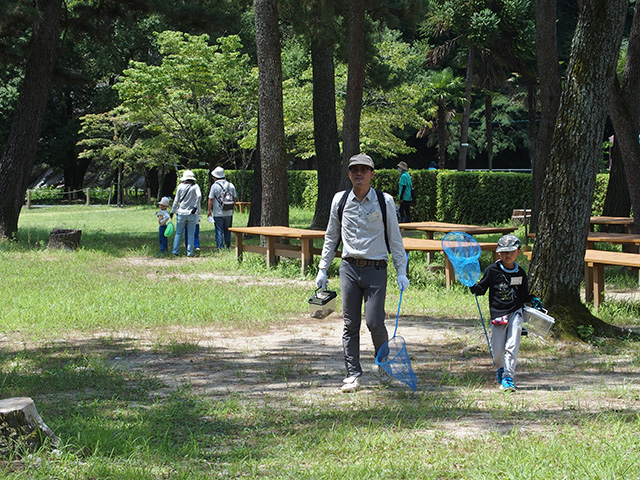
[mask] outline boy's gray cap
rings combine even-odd
[[[351,157],[349,163],[349,168],[355,165],[363,165],[368,166],[373,169],[375,169],[374,163],[372,158],[365,154],[361,153]]]
[[[169,197],[162,197],[162,198],[158,203],[158,205],[169,206],[171,201]]]
[[[511,234],[508,234],[501,237],[498,241],[498,245],[496,249],[496,253],[505,252],[511,252],[521,248],[521,243],[520,239],[516,236]]]

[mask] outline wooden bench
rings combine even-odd
[[[600,250],[587,249],[585,253],[585,298],[587,302],[593,300],[594,306],[596,310],[604,299],[604,265],[615,265],[636,268],[640,268],[640,255],[634,253],[616,252]]]
[[[277,263],[278,257],[300,258],[302,263],[302,274],[304,275],[312,262],[314,254],[321,254],[321,249],[313,248],[313,239],[324,239],[325,231],[303,229],[281,226],[259,226],[255,227],[233,227],[228,230],[236,235],[236,257],[238,261],[242,261],[243,252],[252,252],[265,254],[267,267],[269,268]],[[255,245],[248,245],[243,242],[243,234],[254,235],[259,235],[265,238],[267,246]],[[280,242],[284,238],[300,240],[300,245],[294,245]]]
[[[428,239],[422,239],[405,237],[403,240],[403,244],[405,251],[420,251],[430,253],[439,252],[443,252],[442,243],[440,240]],[[455,282],[455,274],[453,266],[445,254],[445,282],[447,289]],[[493,251],[494,259],[496,259],[495,251],[497,247],[497,243],[483,242],[479,242],[482,251]]]
[[[239,213],[243,213],[246,209],[248,213],[249,211],[251,206],[251,202],[235,202],[235,207],[238,209]]]
[[[604,267],[607,265],[613,265],[640,268],[640,255],[634,253],[618,252],[601,250],[587,249],[585,252],[585,301],[589,302],[593,299],[594,307],[597,309],[604,299],[604,289],[605,285],[604,280]],[[530,260],[532,256],[532,252],[525,252],[526,257]]]
[[[526,223],[530,223],[531,213],[531,209],[515,209],[512,211],[511,222],[514,225],[522,225]]]

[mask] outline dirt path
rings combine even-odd
[[[403,319],[398,333],[404,337],[419,381],[417,395],[437,395],[448,391],[476,402],[480,406],[493,402],[515,402],[520,412],[536,412],[530,419],[495,419],[482,407],[456,420],[440,419],[436,428],[456,436],[473,436],[492,431],[505,433],[516,427],[524,431],[548,428],[550,416],[562,418],[606,411],[637,411],[640,406],[640,367],[631,359],[597,355],[588,347],[556,344],[558,356],[542,356],[534,338],[524,338],[517,378],[518,392],[511,395],[499,391],[481,327],[470,322],[411,317]],[[342,318],[333,314],[322,320],[300,318],[284,327],[257,334],[243,332],[180,328],[173,342],[197,345],[194,352],[172,356],[152,348],[153,337],[140,338],[135,353],[112,358],[113,364],[154,375],[167,386],[156,395],[164,395],[184,384],[189,384],[197,395],[220,397],[234,394],[243,402],[281,404],[284,408],[321,400],[341,404],[360,401],[369,397],[372,402],[396,392],[414,394],[405,385],[395,381],[388,387],[381,386],[371,372],[373,351],[368,331],[362,331],[363,388],[355,394],[342,394],[339,390],[344,373],[341,345]],[[388,325],[393,333],[394,319],[388,319]]]

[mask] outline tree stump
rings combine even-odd
[[[64,249],[69,251],[77,249],[79,245],[82,232],[81,230],[65,229],[55,229],[51,231],[48,242],[48,249]]]
[[[20,452],[24,446],[31,452],[35,451],[41,447],[48,438],[55,448],[58,444],[59,440],[52,431],[44,422],[38,413],[33,400],[28,397],[17,397],[0,400],[0,455],[6,457],[16,452]]]

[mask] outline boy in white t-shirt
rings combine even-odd
[[[170,197],[163,197],[158,203],[160,210],[155,213],[158,219],[159,227],[159,232],[160,254],[164,254],[168,253],[168,240],[164,234],[168,223],[170,219],[170,215],[166,208],[170,205]]]

